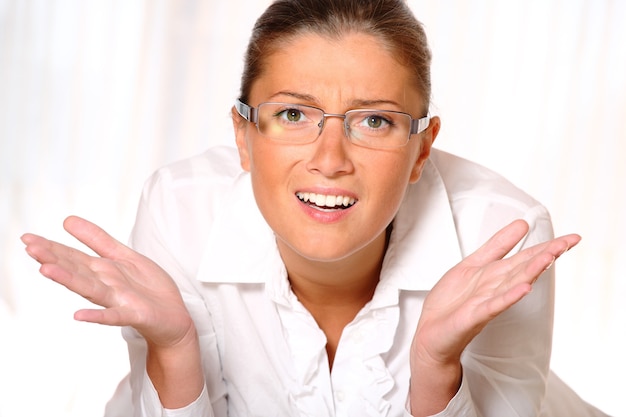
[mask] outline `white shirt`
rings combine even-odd
[[[498,175],[478,165],[434,149],[419,181],[410,187],[396,217],[378,286],[373,298],[343,330],[331,374],[325,349],[326,339],[313,318],[293,294],[272,233],[255,204],[248,173],[241,171],[236,149],[221,147],[161,169],[146,183],[130,245],[160,264],[175,279],[198,330],[206,382],[205,390],[195,402],[180,410],[164,410],[145,370],[145,342],[133,329],[123,329],[129,348],[135,416],[354,416],[405,416],[409,387],[409,349],[426,294],[443,274],[513,219],[524,218],[530,225],[530,232],[519,247],[531,246],[553,237],[550,216],[542,205]],[[532,293],[495,319],[469,344],[462,357],[463,377],[461,388],[440,416],[534,416],[539,413],[549,370],[553,313],[554,280],[552,267],[534,285]]]

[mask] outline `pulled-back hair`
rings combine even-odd
[[[398,61],[413,72],[415,85],[424,99],[424,111],[428,110],[431,92],[430,71],[431,55],[424,30],[407,5],[404,0],[275,0],[258,19],[253,29],[246,53],[240,91],[240,100],[248,102],[252,84],[263,72],[265,59],[295,36],[306,33],[313,33],[336,39],[348,33],[362,33],[371,35],[379,39]]]

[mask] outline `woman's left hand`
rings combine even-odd
[[[462,352],[477,334],[493,319],[519,301],[531,291],[533,283],[561,255],[580,241],[580,236],[572,234],[556,238],[523,250],[507,258],[503,259],[525,236],[529,227],[525,221],[517,220],[500,230],[481,247],[446,273],[432,289],[426,297],[411,348],[410,358],[411,374],[411,412],[415,417],[435,414],[443,410],[460,387],[462,372],[460,360]]]
[[[445,363],[451,360],[458,360],[462,352],[472,339],[484,328],[487,323],[519,301],[531,291],[533,282],[560,256],[579,242],[580,236],[573,234],[559,237],[523,250],[507,258],[503,259],[528,232],[528,224],[522,220],[517,220],[500,230],[481,247],[450,270],[441,278],[426,297],[414,340],[412,349],[434,363]]]

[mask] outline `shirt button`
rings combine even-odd
[[[342,391],[335,391],[335,396],[336,400],[340,402],[344,401],[345,397],[345,393]]]

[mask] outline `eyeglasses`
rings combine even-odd
[[[422,133],[429,125],[431,117],[427,116],[414,120],[411,115],[403,112],[384,110],[362,109],[351,110],[343,114],[330,114],[319,108],[311,106],[288,103],[268,102],[260,104],[255,108],[237,100],[235,104],[238,113],[247,120],[256,124],[259,133],[274,140],[297,144],[311,143],[319,137],[325,125],[326,118],[335,117],[344,119],[344,132],[351,142],[360,146],[377,149],[384,148],[395,148],[405,146],[412,135]]]

